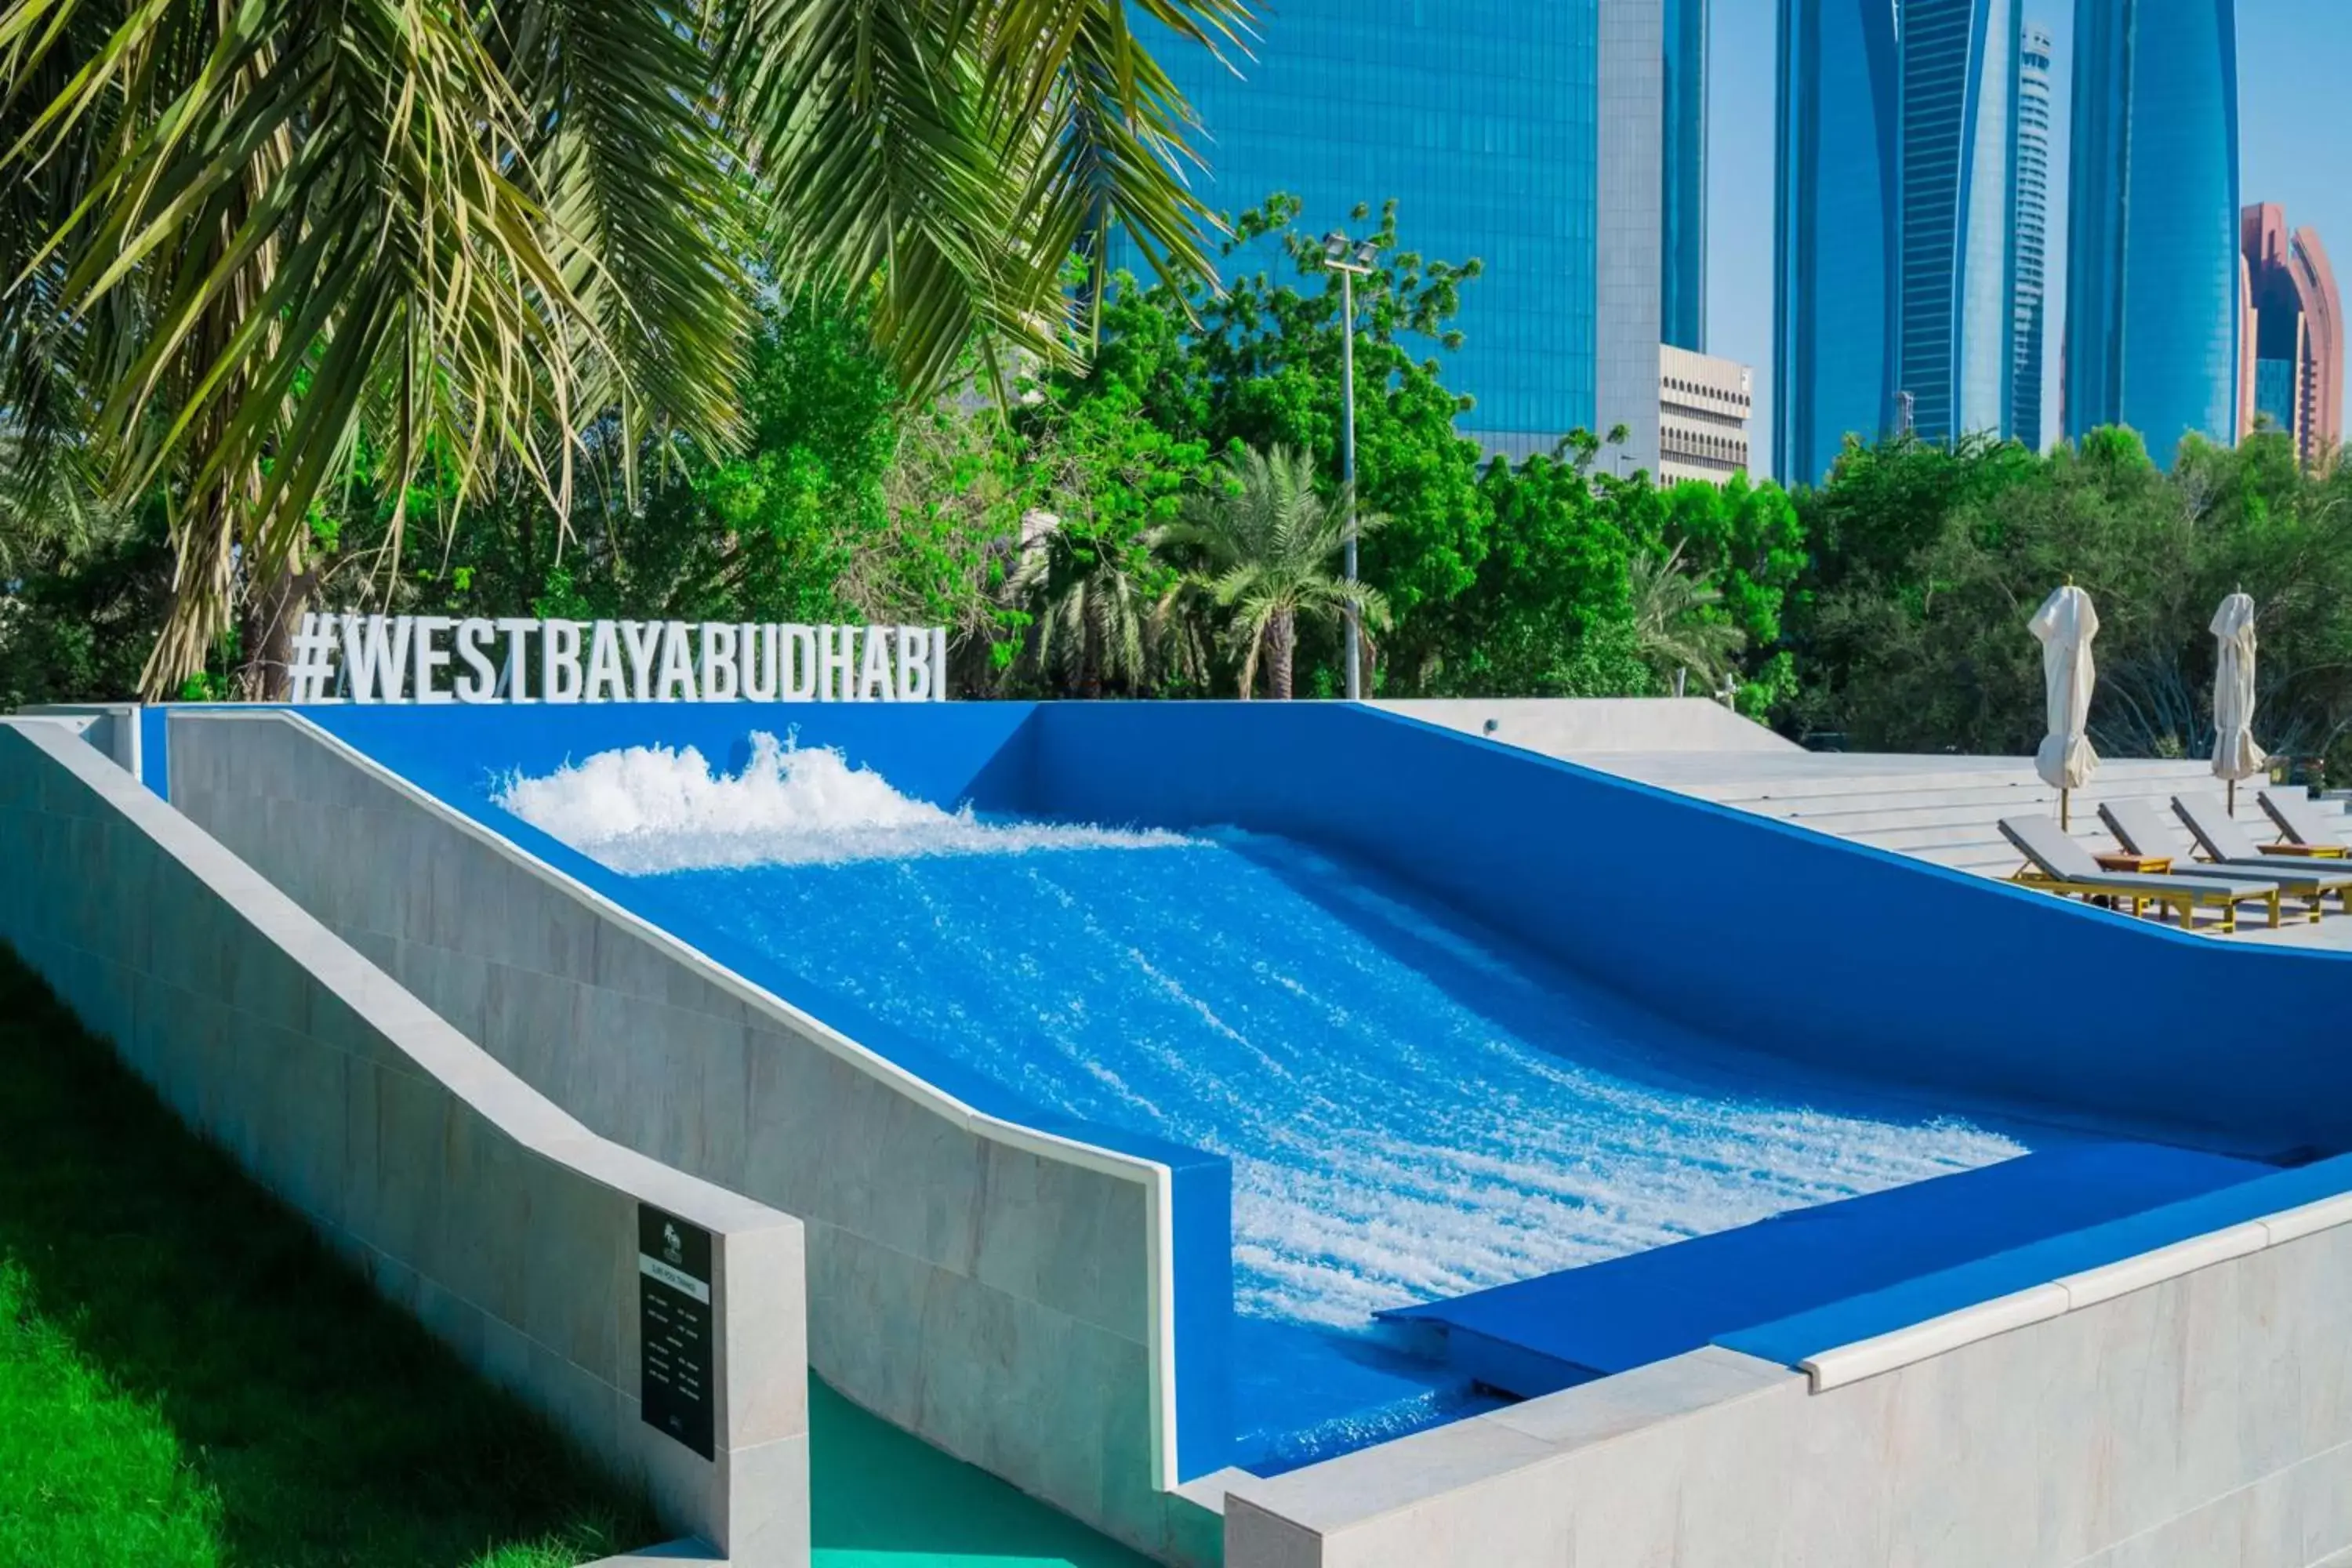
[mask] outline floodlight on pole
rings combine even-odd
[[[1358,580],[1355,483],[1355,412],[1353,384],[1353,278],[1371,273],[1380,248],[1376,240],[1353,241],[1336,228],[1323,238],[1324,263],[1341,277],[1343,331],[1342,369],[1343,392],[1342,477],[1348,494],[1347,531],[1344,546],[1344,576],[1351,587]],[[1361,701],[1360,634],[1358,608],[1351,600],[1345,608],[1345,689],[1348,700]]]

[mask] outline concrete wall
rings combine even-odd
[[[1490,1568],[2309,1568],[2352,1551],[2352,1230],[2341,1205],[2328,1227],[1815,1394],[1805,1376],[1774,1363],[1714,1347],[1269,1480],[1244,1480],[1227,1502],[1229,1568],[1414,1568],[1454,1562]]]
[[[1685,752],[1801,752],[1797,744],[1704,697],[1677,699],[1485,699],[1381,700],[1371,707],[1555,757],[1568,759],[1589,753]]]
[[[140,714],[142,707],[136,703],[37,705],[17,710],[22,716],[57,719],[79,732],[87,743],[137,777],[141,773],[142,762]]]
[[[170,737],[172,800],[506,1066],[605,1137],[803,1216],[808,1227],[811,1365],[858,1404],[1139,1549],[1176,1562],[1212,1562],[1218,1552],[1216,1519],[1176,1495],[1168,1167],[992,1120],[789,1007],[298,719],[284,714],[178,712]],[[971,755],[985,763],[1024,716],[1010,709],[962,716],[999,726]],[[445,721],[520,727],[537,714],[475,710]],[[559,710],[599,724],[630,721],[619,709]],[[721,716],[731,737],[760,716],[749,708]],[[710,714],[672,708],[673,727]]]
[[[121,769],[52,721],[0,722],[0,936],[182,1114],[322,1231],[338,1250],[484,1375],[514,1392],[628,1483],[646,1486],[664,1518],[750,1568],[805,1563],[809,1555],[803,1237],[797,1221],[596,1137],[467,1040]],[[709,1461],[638,1419],[638,1205],[652,1205],[712,1233],[717,1456]]]
[[[1663,0],[1599,0],[1596,22],[1594,228],[1594,431],[1604,436],[1621,423],[1627,430],[1624,446],[1601,449],[1601,471],[1657,471],[1661,415],[1657,395],[1657,347],[1662,338],[1663,225],[1662,138],[1664,54]]]

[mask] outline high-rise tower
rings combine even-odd
[[[1944,441],[1968,433],[2005,430],[2011,378],[2010,247],[2019,26],[2017,0],[1905,0],[1899,11],[1902,89],[1900,142],[1902,186],[1898,384],[1914,396],[1915,429],[1925,440]]]
[[[2012,427],[2014,174],[2019,121],[2021,20],[2012,0],[1781,0],[1780,163],[1776,234],[1776,460],[1785,482],[1817,483],[1849,435],[1870,438],[1897,428],[1897,406],[1906,410],[1905,427],[1931,441]]]
[[[1310,231],[1349,226],[1352,207],[1396,198],[1406,244],[1428,257],[1483,262],[1483,275],[1463,290],[1463,348],[1444,360],[1446,384],[1475,400],[1459,423],[1464,433],[1505,456],[1549,450],[1571,429],[1628,426],[1627,467],[1656,467],[1662,289],[1677,288],[1677,310],[1698,299],[1703,237],[1705,0],[1288,0],[1261,12],[1261,36],[1234,69],[1171,40],[1154,51],[1201,117],[1195,145],[1209,166],[1194,184],[1213,210],[1238,213],[1280,190],[1300,197]],[[1670,160],[1662,150],[1670,97],[1682,139]],[[1684,205],[1671,236],[1663,206],[1669,198]],[[1236,268],[1271,266],[1273,257],[1236,257]]]
[[[2264,204],[2246,207],[2241,218],[2245,310],[2239,335],[2242,348],[2240,435],[2249,433],[2260,422],[2294,437],[2302,460],[2310,467],[2330,459],[2342,434],[2346,323],[2331,266],[2316,234],[2307,227],[2289,232],[2282,207]]]
[[[2136,428],[2158,463],[2168,466],[2186,433],[2231,441],[2238,429],[2240,277],[2235,0],[2077,0],[2074,23],[2063,424],[2069,438],[2113,423]]]
[[[1895,391],[1896,267],[1900,229],[1900,169],[1895,132],[1900,94],[1894,9],[1887,0],[1781,0],[1780,12],[1775,250],[1774,469],[1783,483],[1817,483],[1832,465],[1847,433],[1874,437],[1890,426]]]
[[[1661,333],[1665,344],[1702,353],[1706,345],[1707,124],[1709,0],[1664,0],[1661,154],[1663,242],[1661,293]]]
[[[2014,185],[2014,257],[2012,374],[2008,426],[2013,436],[2038,451],[2046,441],[2043,412],[2045,281],[2052,96],[2053,36],[2045,26],[2030,23],[2024,26],[2019,81],[2017,153]]]

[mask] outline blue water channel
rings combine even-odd
[[[2021,1152],[2010,1134],[1853,1085],[1796,1081],[1788,1068],[1691,1036],[1371,871],[1286,839],[1229,830],[1180,837],[1077,832],[951,818],[835,765],[824,778],[772,779],[759,798],[673,797],[675,779],[614,817],[610,798],[557,795],[509,805],[584,850],[644,879],[680,935],[708,925],[757,951],[759,983],[832,1022],[875,1018],[1038,1108],[1201,1148],[1231,1158],[1243,1423],[1265,1425],[1259,1448],[1282,1448],[1282,1388],[1250,1388],[1247,1367],[1342,1343],[1330,1375],[1359,1385],[1332,1398],[1414,1422],[1458,1413],[1463,1392],[1422,1385],[1370,1341],[1374,1312],[1543,1274],[2006,1158]],[[1706,953],[1692,952],[1691,984],[1706,984]]]

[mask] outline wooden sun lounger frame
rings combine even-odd
[[[2128,902],[2132,917],[2138,918],[2147,903],[2173,910],[2183,931],[2194,930],[2193,912],[2197,907],[2218,907],[2221,912],[2221,931],[2228,933],[2237,931],[2237,905],[2252,901],[2266,906],[2270,928],[2281,927],[2281,889],[2274,884],[2265,891],[2237,891],[2216,884],[2200,888],[2193,885],[2200,879],[2183,878],[2180,889],[2158,890],[2141,885],[2051,876],[2028,865],[2011,879],[2019,884],[2058,894],[2108,898]]]

